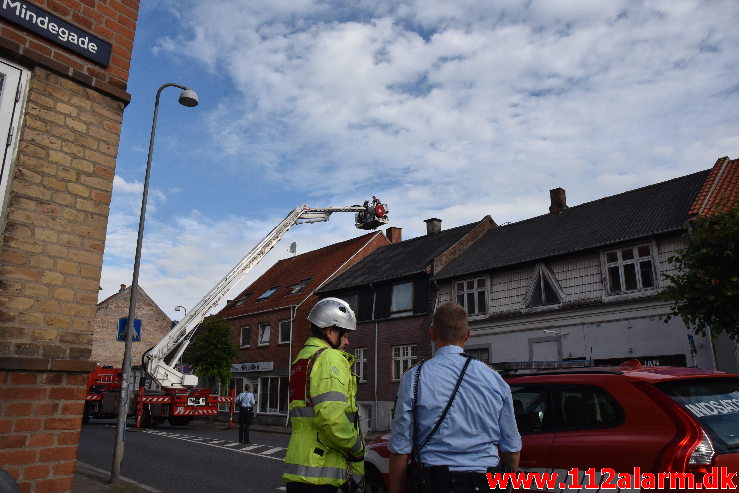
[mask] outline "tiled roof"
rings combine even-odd
[[[405,277],[423,272],[436,258],[480,224],[477,222],[441,231],[432,235],[426,235],[392,244],[375,251],[323,287],[318,292],[322,293],[355,286],[365,285],[370,283]]]
[[[482,271],[589,249],[663,233],[680,230],[689,216],[688,212],[693,201],[709,173],[708,170],[575,206],[557,214],[548,214],[492,229],[436,275],[437,280],[456,277]]]
[[[296,256],[278,261],[268,270],[237,296],[220,311],[219,315],[226,318],[296,305],[307,297],[340,267],[377,236],[384,238],[382,232],[373,232]],[[310,279],[300,291],[292,293],[290,288],[308,279]],[[257,299],[273,287],[279,287],[276,291],[264,300]]]
[[[737,198],[739,195],[739,159],[731,160],[727,157],[722,157],[717,160],[703,186],[694,201],[690,209],[690,215],[694,216],[698,215],[709,216],[726,212],[730,209],[732,205],[736,205]]]

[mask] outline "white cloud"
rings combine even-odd
[[[376,194],[390,205],[393,224],[403,227],[405,238],[424,233],[423,219],[439,216],[449,228],[491,215],[498,224],[546,213],[549,188],[564,187],[572,205],[707,168],[721,155],[736,155],[738,142],[736,61],[739,57],[739,5],[734,1],[663,0],[650,2],[522,1],[418,0],[408,2],[320,0],[170,0],[180,31],[160,40],[156,49],[160,56],[181,57],[206,69],[228,89],[209,113],[209,152],[214,155],[212,169],[229,165],[229,176],[243,176],[246,184],[256,174],[279,194],[301,197],[315,205],[346,205]],[[183,214],[171,225],[147,222],[146,279],[173,307],[204,293],[237,259],[281,218],[280,212],[261,212],[257,223],[234,217],[211,218],[197,213]],[[356,234],[347,220],[328,225],[304,226],[294,233],[304,251]],[[105,262],[130,247],[132,218],[112,214]],[[116,178],[114,197],[132,211],[141,185]],[[104,282],[117,289],[119,271],[106,269]],[[164,192],[155,192],[153,206],[167,198]]]

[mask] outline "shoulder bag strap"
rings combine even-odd
[[[445,408],[440,416],[431,432],[427,436],[421,446],[417,449],[416,453],[420,453],[420,451],[429,441],[433,435],[437,432],[449,411],[461,384],[464,376],[472,358],[468,356],[457,380],[455,387]],[[414,402],[414,410],[415,408],[415,400]]]

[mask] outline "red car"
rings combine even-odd
[[[715,491],[731,491],[731,484],[739,486],[739,375],[688,368],[668,367],[645,367],[633,360],[618,367],[593,367],[533,373],[505,378],[511,387],[518,427],[523,443],[519,472],[549,474],[537,477],[539,484],[530,474],[531,484],[519,483],[519,489],[578,491],[582,485],[601,484],[600,491],[680,490],[690,488],[689,480],[664,476],[660,485],[659,473],[671,472],[688,473],[695,482],[718,487]],[[385,492],[388,471],[388,433],[369,445],[366,460],[368,491]]]

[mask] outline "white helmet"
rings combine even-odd
[[[311,310],[308,316],[308,320],[320,328],[327,328],[335,326],[341,329],[352,331],[356,330],[356,318],[354,313],[346,301],[332,297],[328,297],[318,301]]]

